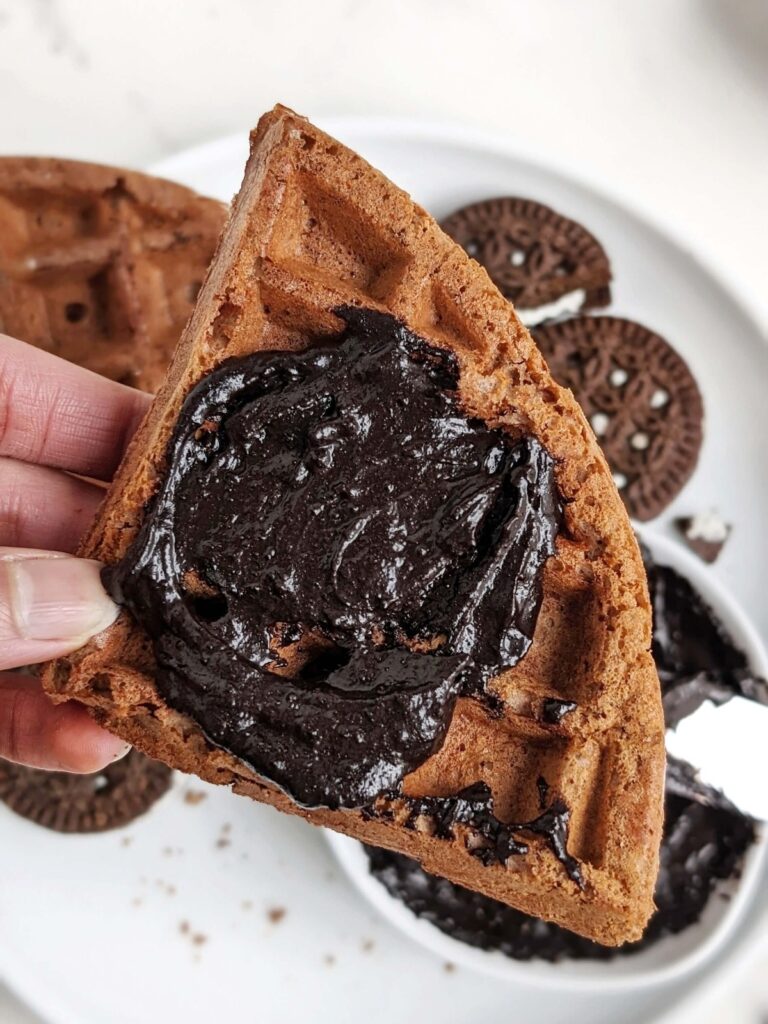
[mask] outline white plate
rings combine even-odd
[[[123,831],[90,838],[58,836],[32,826],[0,806],[0,974],[54,1024],[207,1024],[211,1020],[317,1022],[384,1024],[443,1019],[455,1024],[515,1017],[550,1024],[626,1024],[655,1019],[705,981],[703,973],[631,996],[593,990],[564,996],[521,981],[510,982],[462,969],[447,974],[440,959],[406,940],[367,905],[339,873],[321,835],[310,826],[186,779],[146,817]],[[513,148],[465,133],[410,124],[346,120],[325,125],[389,174],[439,217],[465,202],[493,194],[518,193],[546,201],[587,224],[606,245],[616,269],[615,310],[659,328],[690,361],[708,403],[708,432],[699,470],[659,528],[675,514],[715,505],[736,526],[714,573],[728,585],[767,635],[768,611],[758,566],[765,566],[768,543],[761,516],[768,503],[768,467],[761,451],[767,410],[761,394],[768,377],[768,349],[757,325],[731,290],[658,227],[600,189],[515,152]],[[237,189],[246,150],[245,133],[177,156],[154,169],[226,199]],[[768,883],[719,955],[717,978],[765,933]],[[197,947],[178,928],[184,919],[209,940]],[[196,807],[183,802],[184,789],[205,790],[209,797]],[[232,823],[231,846],[216,847],[223,822]],[[288,909],[281,923],[270,924],[266,910],[277,905]]]
[[[688,974],[714,956],[739,925],[766,873],[766,835],[764,829],[747,855],[740,880],[728,880],[718,884],[699,921],[679,935],[665,937],[644,951],[607,962],[568,960],[554,964],[541,961],[519,962],[496,951],[481,951],[449,937],[427,921],[417,918],[403,903],[390,896],[386,888],[369,873],[369,861],[359,842],[329,831],[324,834],[340,863],[362,894],[402,931],[443,957],[479,971],[516,982],[541,985],[546,990],[594,991],[597,986],[604,992],[644,988],[648,990]],[[768,676],[768,658],[762,643],[742,610],[698,558],[679,545],[646,529],[641,533],[659,564],[672,566],[690,580],[724,624],[737,646],[744,651],[754,672]]]

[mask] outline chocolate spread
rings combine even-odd
[[[523,658],[530,644],[541,600],[541,570],[553,548],[562,513],[551,457],[534,438],[517,439],[463,412],[456,357],[418,337],[389,315],[345,307],[337,311],[347,327],[333,343],[313,344],[304,351],[264,351],[226,361],[197,384],[185,399],[166,453],[167,470],[124,561],[104,574],[111,596],[126,606],[151,637],[158,666],[157,687],[170,706],[193,717],[211,741],[235,755],[304,806],[359,808],[388,792],[441,746],[458,694],[482,696],[486,680]]]
[[[550,801],[550,787],[541,775],[537,780],[541,813],[531,821],[514,823],[501,821],[494,813],[492,792],[485,782],[477,782],[452,796],[403,797],[396,801],[397,810],[405,808],[407,814],[397,816],[405,828],[415,828],[420,819],[427,818],[432,822],[432,835],[444,839],[455,838],[455,825],[466,825],[472,830],[474,842],[468,848],[471,854],[485,864],[506,863],[511,856],[527,854],[529,847],[524,841],[524,835],[536,835],[544,839],[571,879],[583,888],[584,882],[579,862],[567,852],[569,830],[570,810],[562,798],[556,797]],[[372,817],[389,817],[389,811],[374,810],[366,812]]]
[[[670,567],[656,564],[645,548],[643,555],[648,574],[654,621],[653,653],[660,678],[666,723],[671,728],[706,701],[722,704],[737,695],[768,705],[768,683],[750,672],[745,654],[733,642],[723,624],[687,579]]]
[[[515,959],[606,959],[643,950],[664,936],[680,932],[698,920],[718,880],[738,876],[747,849],[755,841],[755,822],[740,812],[723,794],[699,781],[692,766],[670,757],[667,766],[664,828],[655,898],[657,908],[641,940],[618,948],[604,946],[425,872],[415,859],[366,846],[371,873],[408,908],[454,938],[480,948],[499,951]],[[671,726],[709,699],[722,703],[737,693],[765,701],[765,682],[749,674],[745,655],[733,642],[720,620],[683,576],[670,567],[656,565],[647,550],[643,550],[654,611],[654,655],[662,683],[667,724]]]
[[[472,946],[499,951],[515,959],[526,960],[534,958],[556,961],[563,958],[606,959],[643,950],[665,935],[680,932],[700,918],[716,880],[731,877],[739,871],[745,851],[755,839],[754,823],[743,815],[721,794],[697,781],[690,766],[669,759],[664,834],[655,898],[657,909],[640,941],[617,948],[606,947],[547,922],[527,915],[504,904],[425,872],[415,859],[367,846],[371,873],[387,888],[391,895],[449,935]]]

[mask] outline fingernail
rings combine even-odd
[[[132,749],[132,745],[121,741],[122,745],[117,750],[112,759],[113,763],[123,759]]]
[[[101,564],[95,561],[70,557],[32,557],[6,560],[3,564],[8,575],[10,612],[19,635],[22,639],[43,640],[85,640],[109,626],[117,617],[119,610],[106,593],[101,583],[100,574]]]

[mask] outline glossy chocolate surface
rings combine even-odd
[[[562,514],[551,458],[534,438],[518,440],[465,415],[459,402],[457,361],[383,313],[347,308],[338,311],[348,326],[336,343],[313,346],[302,352],[262,352],[226,362],[198,383],[186,398],[167,451],[167,472],[124,561],[105,576],[113,598],[126,605],[151,637],[159,669],[157,687],[171,706],[190,715],[214,743],[227,749],[305,806],[361,807],[397,784],[441,746],[458,694],[482,694],[487,679],[520,660],[530,645],[541,599],[541,569],[553,549]]]
[[[452,796],[412,798],[404,797],[399,801],[406,804],[408,811],[404,821],[405,827],[413,828],[421,817],[428,818],[432,824],[432,834],[443,839],[454,838],[454,825],[466,825],[474,831],[474,841],[469,851],[484,864],[505,863],[511,856],[526,854],[529,848],[524,840],[525,835],[537,835],[545,840],[572,880],[582,887],[583,879],[578,861],[567,853],[568,828],[571,812],[562,799],[557,797],[549,801],[549,784],[541,777],[537,780],[541,813],[529,822],[503,822],[495,816],[491,789],[481,781]]]
[[[768,705],[768,683],[750,671],[745,654],[733,642],[723,624],[688,580],[671,567],[656,564],[648,550],[644,547],[643,556],[648,576],[653,613],[653,653],[661,683],[666,725],[672,729],[683,718],[691,714],[707,700],[721,704],[738,695]]]

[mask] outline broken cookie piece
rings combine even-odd
[[[692,551],[709,564],[714,563],[719,556],[732,530],[731,525],[725,522],[718,512],[714,510],[710,510],[689,516],[676,518],[675,523]]]

